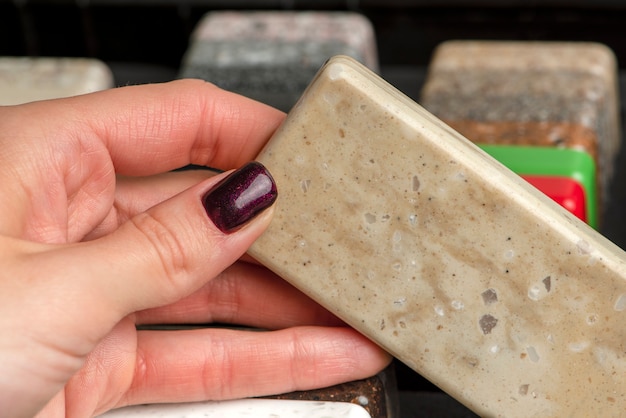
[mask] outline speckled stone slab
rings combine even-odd
[[[469,41],[450,41],[442,44],[435,50],[419,103],[471,140],[477,143],[565,147],[584,150],[593,156],[598,168],[599,205],[604,206],[615,157],[620,145],[619,104],[616,61],[613,52],[605,46],[597,43],[566,42]]]
[[[352,403],[285,400],[253,399],[241,399],[243,400],[197,402],[197,403],[163,404],[141,405],[117,409],[101,415],[100,418],[148,417],[153,418],[231,418],[243,417],[298,418],[370,418],[369,414],[361,407]]]
[[[626,256],[623,251],[367,69],[347,57],[335,57],[321,71],[258,158],[274,175],[279,193],[271,226],[250,250],[250,254],[481,416],[620,417],[626,407]]]
[[[39,58],[23,57],[0,57],[0,105],[13,105],[32,101],[65,97],[107,89],[114,86],[113,76],[108,66],[99,60],[84,58],[63,58],[43,57]]]
[[[276,11],[223,11],[207,13],[198,24],[190,40],[190,46],[183,58],[180,76],[205,79],[225,88],[288,111],[300,96],[321,65],[333,55],[342,54],[353,57],[373,70],[378,68],[377,51],[373,28],[369,20],[361,14],[350,12]]]

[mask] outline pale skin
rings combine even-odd
[[[213,176],[207,171],[170,172],[191,163],[230,171],[253,159],[285,117],[279,111],[195,79],[155,85],[126,87],[78,97],[0,108],[0,316],[0,410],[10,417],[89,417],[130,404],[240,398],[316,388],[370,376],[383,368],[391,360],[387,354],[269,271],[242,255],[270,223],[273,211],[268,209],[234,233],[221,233],[206,216],[200,197],[226,174]],[[137,324],[228,323],[268,329],[263,332],[209,328],[180,331],[136,331]]]

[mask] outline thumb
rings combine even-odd
[[[24,402],[34,401],[32,408],[38,408],[38,401],[48,400],[81,365],[85,355],[124,317],[136,311],[173,302],[193,292],[239,258],[268,225],[272,214],[271,206],[277,195],[272,177],[261,164],[253,162],[236,171],[213,177],[131,219],[111,234],[89,242],[53,246],[6,239],[0,241],[1,253],[7,267],[0,275],[0,283],[5,291],[0,292],[0,328],[5,329],[10,338],[0,337],[0,368],[5,372],[0,378],[0,404],[11,397]],[[12,376],[21,376],[27,373],[33,379],[20,379],[20,384],[11,383]],[[29,356],[20,355],[28,346]],[[33,364],[32,358],[41,359]],[[20,256],[13,254],[23,250]]]
[[[276,186],[270,174],[261,163],[252,162],[236,171],[216,176],[133,218],[113,233],[102,239],[94,241],[93,248],[86,244],[83,250],[89,252],[85,257],[100,266],[99,282],[103,289],[122,311],[122,315],[139,310],[173,302],[194,291],[238,259],[268,226],[273,210],[264,210],[272,205],[277,196]]]

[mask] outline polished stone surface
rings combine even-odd
[[[274,220],[268,230],[254,245],[249,253],[481,416],[620,416],[626,407],[626,328],[626,258],[624,252],[382,80],[349,58],[335,58],[323,69],[258,158],[272,173],[279,191]]]

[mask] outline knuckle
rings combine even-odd
[[[238,388],[236,387],[237,375],[236,358],[234,358],[231,351],[224,341],[219,339],[213,339],[210,351],[205,354],[204,358],[204,362],[200,368],[201,372],[201,379],[203,383],[203,396],[208,399],[231,399],[238,396]]]
[[[293,386],[298,390],[308,387],[313,381],[315,385],[321,379],[317,372],[318,362],[318,351],[316,345],[310,343],[307,337],[297,330],[293,329],[289,345],[289,350],[294,361],[291,362],[290,376]]]
[[[191,260],[183,239],[168,222],[163,221],[156,215],[146,212],[131,218],[130,222],[139,233],[141,237],[147,244],[145,248],[149,248],[155,257],[159,268],[164,276],[172,285],[176,285],[182,277],[186,276],[190,271]]]

